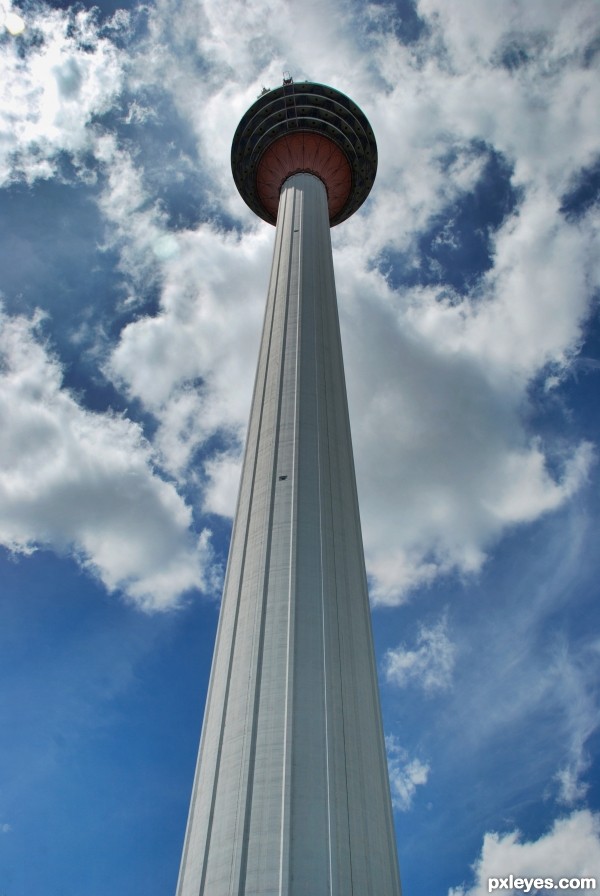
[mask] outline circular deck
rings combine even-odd
[[[330,87],[312,82],[284,83],[281,87],[263,93],[241,119],[233,139],[231,161],[234,180],[243,200],[263,220],[275,225],[281,187],[286,179],[296,173],[304,172],[314,174],[324,182],[327,192],[331,227],[345,220],[357,210],[367,197],[374,181],[377,168],[377,147],[373,132],[365,115],[347,96]]]

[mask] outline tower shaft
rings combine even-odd
[[[334,281],[326,190],[321,180],[309,174],[294,174],[284,184],[279,205],[274,255],[246,448],[197,768],[177,892],[179,896],[397,896],[400,890],[370,619]]]

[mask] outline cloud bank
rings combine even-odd
[[[80,564],[97,576],[109,591],[118,589],[146,610],[158,610],[171,606],[180,595],[193,588],[208,589],[212,585],[210,534],[206,528],[197,539],[190,535],[191,511],[172,484],[156,474],[153,452],[138,426],[120,415],[87,411],[62,385],[61,366],[39,338],[39,320],[1,315],[0,322],[0,520],[0,542],[12,552],[26,554],[39,546],[75,555]]]
[[[159,532],[169,489],[197,497],[203,511],[228,516],[234,509],[235,482],[248,411],[273,235],[272,228],[255,221],[235,192],[229,169],[229,144],[239,118],[263,87],[278,83],[283,69],[334,84],[360,102],[372,122],[380,148],[376,188],[360,214],[332,232],[367,562],[373,601],[393,605],[442,576],[477,574],[503,535],[562,507],[584,487],[595,459],[591,444],[536,431],[535,418],[575,361],[599,281],[598,205],[566,215],[565,199],[598,158],[597,78],[590,64],[595,31],[595,3],[515,2],[509,18],[499,17],[493,4],[463,3],[451,15],[443,2],[424,0],[416,5],[410,28],[394,6],[307,4],[298,23],[280,2],[217,4],[161,1],[146,10],[145,26],[121,12],[102,24],[92,12],[34,8],[23,36],[0,47],[6,71],[1,115],[0,183],[33,183],[54,177],[91,188],[106,230],[99,251],[115,253],[120,284],[119,323],[97,348],[98,370],[132,404],[130,434],[144,426],[152,455],[171,479],[153,505]],[[162,607],[176,589],[172,570],[164,588],[154,566],[133,573],[114,539],[92,548],[90,534],[84,553],[112,589],[138,575]],[[194,543],[200,533],[174,498],[171,512]],[[174,206],[184,184],[194,193],[185,217]],[[200,581],[185,557],[180,588]],[[14,543],[35,543],[32,529]],[[156,134],[173,133],[173,148]],[[118,493],[119,475],[106,487]],[[325,52],[335,35],[336,54]]]

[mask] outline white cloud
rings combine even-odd
[[[568,223],[558,215],[558,199],[540,190],[531,190],[513,215],[507,219],[493,239],[494,265],[472,298],[443,300],[438,289],[419,290],[409,296],[408,318],[418,332],[438,346],[440,354],[471,359],[496,388],[519,392],[532,376],[549,363],[564,364],[578,347],[581,322],[586,313],[589,300],[589,278],[596,275],[592,261],[599,240],[595,227],[584,233],[578,225]]]
[[[447,633],[447,618],[443,617],[434,625],[429,627],[422,625],[419,630],[415,649],[408,649],[402,645],[387,651],[384,658],[384,673],[388,682],[402,687],[413,681],[421,685],[426,692],[446,689],[450,686],[455,660],[456,650]]]
[[[204,223],[195,230],[168,231],[165,215],[144,185],[144,172],[126,149],[120,147],[110,133],[97,140],[96,153],[106,173],[106,185],[98,200],[100,209],[109,225],[109,244],[119,251],[119,264],[129,286],[128,306],[142,303],[151,285],[160,290],[160,306],[158,314],[141,316],[124,327],[105,365],[105,372],[130,398],[137,398],[159,423],[152,441],[164,468],[177,478],[195,474],[188,468],[197,450],[215,435],[239,447],[247,420],[262,314],[261,295],[266,288],[271,251],[271,228],[262,227],[241,236]],[[207,501],[221,513],[232,514],[235,501],[226,496],[216,496],[214,481]]]
[[[417,788],[426,784],[430,770],[429,765],[416,758],[410,758],[406,750],[400,746],[395,736],[386,736],[386,746],[388,758],[388,768],[393,808],[404,812],[411,808]]]
[[[20,43],[13,40],[3,41],[0,47],[0,62],[3,74],[0,84],[0,186],[22,178],[31,183],[37,179],[52,177],[56,172],[56,160],[62,150],[77,155],[92,148],[95,137],[90,125],[93,117],[109,110],[121,88],[123,81],[123,60],[114,44],[105,36],[100,35],[93,13],[82,9],[76,12],[66,12],[42,5],[30,9],[26,22],[26,31]]]
[[[211,589],[213,574],[209,532],[205,530],[198,539],[191,534],[191,512],[172,484],[161,479],[154,470],[154,456],[138,425],[120,416],[87,412],[63,386],[60,365],[49,353],[36,334],[36,320],[2,315],[0,338],[0,542],[13,552],[27,553],[42,545],[61,552],[72,551],[82,565],[100,578],[109,590],[121,589],[139,606],[151,610],[174,606],[181,594],[191,589]]]
[[[585,809],[555,821],[550,831],[533,841],[523,841],[518,830],[505,834],[485,833],[481,855],[474,864],[475,882],[471,887],[460,886],[449,890],[448,896],[482,896],[489,893],[488,880],[492,877],[506,878],[512,873],[514,877],[535,878],[553,878],[557,883],[560,878],[597,877],[600,866],[600,816]],[[582,892],[576,888],[562,892]],[[512,889],[505,892],[515,893],[519,890]]]
[[[239,453],[224,452],[208,460],[203,467],[208,479],[208,483],[205,489],[203,507],[205,511],[230,517],[236,502],[239,486],[242,459]]]
[[[110,359],[107,371],[130,395],[139,398],[160,423],[154,442],[168,469],[177,474],[184,472],[196,449],[217,433],[238,443],[243,437],[251,395],[262,313],[261,303],[255,299],[265,291],[272,248],[269,240],[270,232],[263,229],[239,237],[232,233],[226,235],[205,224],[194,232],[188,231],[177,234],[178,252],[164,262],[162,269],[161,309],[157,315],[142,317],[125,327]]]
[[[109,225],[106,246],[117,247],[120,253],[120,266],[130,285],[146,291],[158,273],[158,262],[165,260],[177,252],[177,242],[175,236],[165,232],[165,215],[160,210],[157,203],[148,193],[143,182],[143,170],[134,163],[131,153],[119,146],[114,134],[106,133],[96,139],[95,154],[106,176],[106,184],[98,200],[99,207]]]
[[[558,452],[528,433],[522,416],[529,377],[522,374],[518,356],[495,363],[477,348],[480,311],[463,306],[455,310],[464,332],[460,348],[452,346],[452,326],[441,323],[447,310],[423,293],[418,306],[415,297],[405,296],[410,308],[395,311],[399,299],[384,285],[374,285],[352,265],[337,267],[340,292],[349,301],[342,308],[347,373],[367,563],[374,580],[373,596],[380,602],[396,603],[414,586],[431,580],[440,573],[456,570],[467,574],[480,570],[488,549],[509,527],[534,520],[568,500],[585,481],[595,455],[587,442]],[[507,355],[513,336],[508,333],[502,344]],[[488,313],[494,317],[496,305],[492,299]],[[528,334],[536,342],[534,323]],[[438,320],[433,328],[427,318]],[[530,363],[530,375],[537,369]]]
[[[440,0],[418,0],[418,9],[443,37],[452,54],[452,60],[462,67],[484,65],[494,58],[498,46],[520,38],[524,50],[530,51],[521,61],[542,67],[548,57],[564,63],[592,38],[597,29],[597,9],[594,0],[579,0],[573,3],[566,3],[562,0],[513,0],[509,10],[500,8],[494,3],[481,3],[476,0],[462,0],[452,11]]]

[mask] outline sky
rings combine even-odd
[[[600,877],[600,551],[600,316],[600,10],[597,0],[403,0],[392,2],[248,0],[105,0],[97,5],[1,0],[0,34],[0,896],[165,896],[175,889],[208,679],[275,231],[254,217],[236,192],[230,172],[230,145],[238,120],[264,87],[278,87],[283,72],[336,87],[362,107],[377,137],[380,165],[371,195],[356,215],[331,231],[378,668],[404,896],[484,896],[490,877]]]

